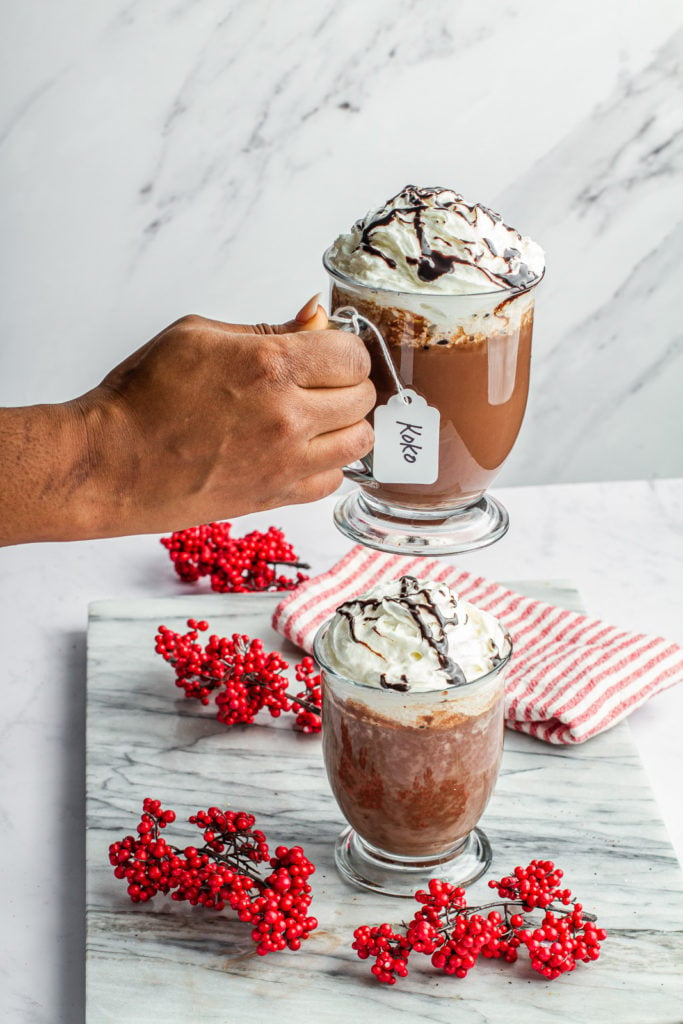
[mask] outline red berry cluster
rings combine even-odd
[[[296,711],[294,728],[305,733],[319,732],[321,727],[321,682],[313,659],[307,656],[295,667],[297,682],[304,682],[304,689],[294,695],[287,692],[288,678],[282,673],[290,667],[278,652],[266,652],[261,640],[238,634],[228,638],[211,635],[205,645],[197,642],[199,633],[208,630],[208,623],[203,620],[188,619],[188,633],[180,634],[161,624],[155,639],[155,651],[174,667],[177,686],[183,690],[187,698],[199,700],[207,706],[213,693],[218,710],[216,718],[227,725],[242,723],[251,724],[260,710],[266,708],[272,717],[279,717],[282,712]]]
[[[361,959],[376,958],[371,969],[378,981],[389,984],[408,974],[408,960],[413,951],[429,955],[433,966],[444,973],[464,978],[481,956],[511,963],[517,960],[520,947],[526,947],[533,968],[550,981],[574,969],[579,961],[588,962],[598,959],[601,942],[608,933],[596,926],[594,917],[584,913],[581,905],[572,899],[571,891],[558,887],[563,873],[552,862],[535,860],[526,867],[516,867],[510,876],[489,883],[489,887],[497,890],[502,902],[473,907],[467,907],[465,890],[436,879],[430,881],[428,891],[420,890],[414,894],[420,908],[402,932],[385,923],[375,927],[361,926],[354,933],[353,948]],[[529,916],[535,909],[543,909],[544,915],[538,927],[533,927]]]
[[[190,845],[181,850],[167,842],[160,832],[176,818],[173,810],[163,810],[160,801],[146,797],[136,836],[129,835],[109,847],[109,858],[117,878],[128,880],[128,895],[134,903],[147,902],[158,893],[170,894],[172,899],[220,911],[227,906],[237,912],[238,919],[252,926],[251,936],[260,955],[288,948],[296,950],[319,924],[308,913],[312,897],[308,879],[315,869],[300,847],[278,846],[271,858],[265,834],[253,828],[256,819],[250,814],[212,808],[201,810],[188,819],[203,832],[204,845],[200,848]],[[271,871],[264,877],[259,872],[259,865],[267,864]]]
[[[511,875],[503,878],[499,881],[491,880],[488,883],[489,888],[497,890],[500,897],[505,900],[520,900],[524,910],[530,911],[536,908],[545,908],[557,900],[567,906],[571,901],[572,893],[568,888],[559,888],[564,873],[550,861],[533,860],[527,867],[516,867]]]
[[[291,700],[299,709],[296,716],[294,728],[306,734],[317,733],[321,731],[322,688],[321,677],[314,660],[310,656],[306,656],[295,667],[297,681],[304,684],[304,689],[296,694]]]
[[[277,571],[277,566],[288,565],[297,570],[310,568],[306,564],[299,562],[292,546],[285,538],[281,530],[271,526],[265,533],[255,530],[242,537],[231,537],[231,522],[215,522],[178,531],[161,538],[161,542],[168,550],[178,576],[185,582],[196,582],[200,577],[209,576],[212,590],[220,592],[278,591],[294,589],[308,577],[299,570],[293,578]]]
[[[528,950],[533,968],[549,980],[553,980],[563,974],[574,970],[578,962],[590,962],[599,958],[601,941],[607,937],[607,931],[596,927],[594,916],[583,912],[583,906],[573,898],[570,888],[559,888],[564,873],[550,861],[533,860],[526,868],[516,867],[511,875],[488,883],[507,904],[518,902],[521,910],[527,914],[537,908],[545,911],[540,927],[530,928],[523,914],[515,914],[511,919],[519,940]]]
[[[395,985],[396,978],[408,976],[408,958],[412,949],[407,936],[395,931],[390,924],[384,923],[378,926],[361,926],[354,931],[354,942],[352,946],[361,960],[372,956],[376,958],[371,970],[379,982]]]

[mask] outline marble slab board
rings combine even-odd
[[[167,1024],[260,1024],[275,1014],[279,1024],[370,1019],[374,1022],[475,1022],[485,1024],[579,1020],[594,1024],[680,1024],[683,1020],[683,879],[625,722],[579,747],[555,747],[507,730],[501,777],[482,823],[494,847],[493,878],[535,857],[552,858],[565,869],[565,881],[610,932],[600,960],[554,982],[546,982],[525,964],[482,963],[463,981],[433,972],[427,957],[417,955],[409,976],[392,988],[378,985],[350,948],[354,928],[363,923],[399,922],[413,914],[412,903],[354,890],[339,879],[333,864],[333,843],[344,822],[329,790],[321,758],[320,738],[294,733],[285,721],[266,718],[263,725],[227,729],[216,722],[211,709],[181,698],[170,669],[152,650],[158,624],[180,629],[188,617],[208,618],[212,632],[256,634],[294,665],[298,652],[269,629],[277,595],[199,595],[188,597],[97,602],[91,606],[88,639],[87,784],[87,1024],[145,1024],[162,1020]],[[186,816],[210,804],[252,811],[273,845],[301,843],[315,864],[313,912],[320,927],[299,951],[256,957],[247,929],[227,912],[219,914],[158,897],[149,905],[133,905],[108,864],[108,844],[134,830],[143,797],[154,796],[179,814],[167,837],[190,841],[193,831]],[[578,593],[563,584],[517,583],[515,588],[572,608],[580,607]],[[469,891],[484,903],[490,892],[482,879]]]

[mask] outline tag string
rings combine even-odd
[[[366,317],[361,314],[352,306],[338,307],[329,317],[329,320],[340,325],[350,325],[356,335],[360,336],[362,325],[364,325],[374,334],[395,384],[398,395],[405,404],[411,404],[411,400],[406,394],[395,367],[385,340],[376,325]]]

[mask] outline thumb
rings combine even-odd
[[[319,291],[307,302],[297,314],[293,321],[290,321],[289,325],[283,325],[289,327],[293,330],[308,330],[321,329],[328,326],[328,317],[326,312],[319,302],[321,295]]]
[[[328,326],[328,315],[324,308],[319,302],[321,293],[316,293],[301,309],[291,321],[277,325],[264,324],[248,325],[230,325],[231,330],[238,333],[261,334],[282,334],[323,329]]]

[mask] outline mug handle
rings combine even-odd
[[[342,471],[345,478],[353,482],[363,484],[367,487],[371,488],[379,486],[372,476],[370,460],[368,455],[355,462],[350,466],[343,467]],[[352,333],[356,333],[352,322],[336,316],[336,312],[329,315],[328,328]],[[343,311],[347,311],[344,307]]]
[[[342,471],[345,478],[357,483],[362,483],[369,487],[377,486],[370,467],[367,455],[350,466],[343,467]]]

